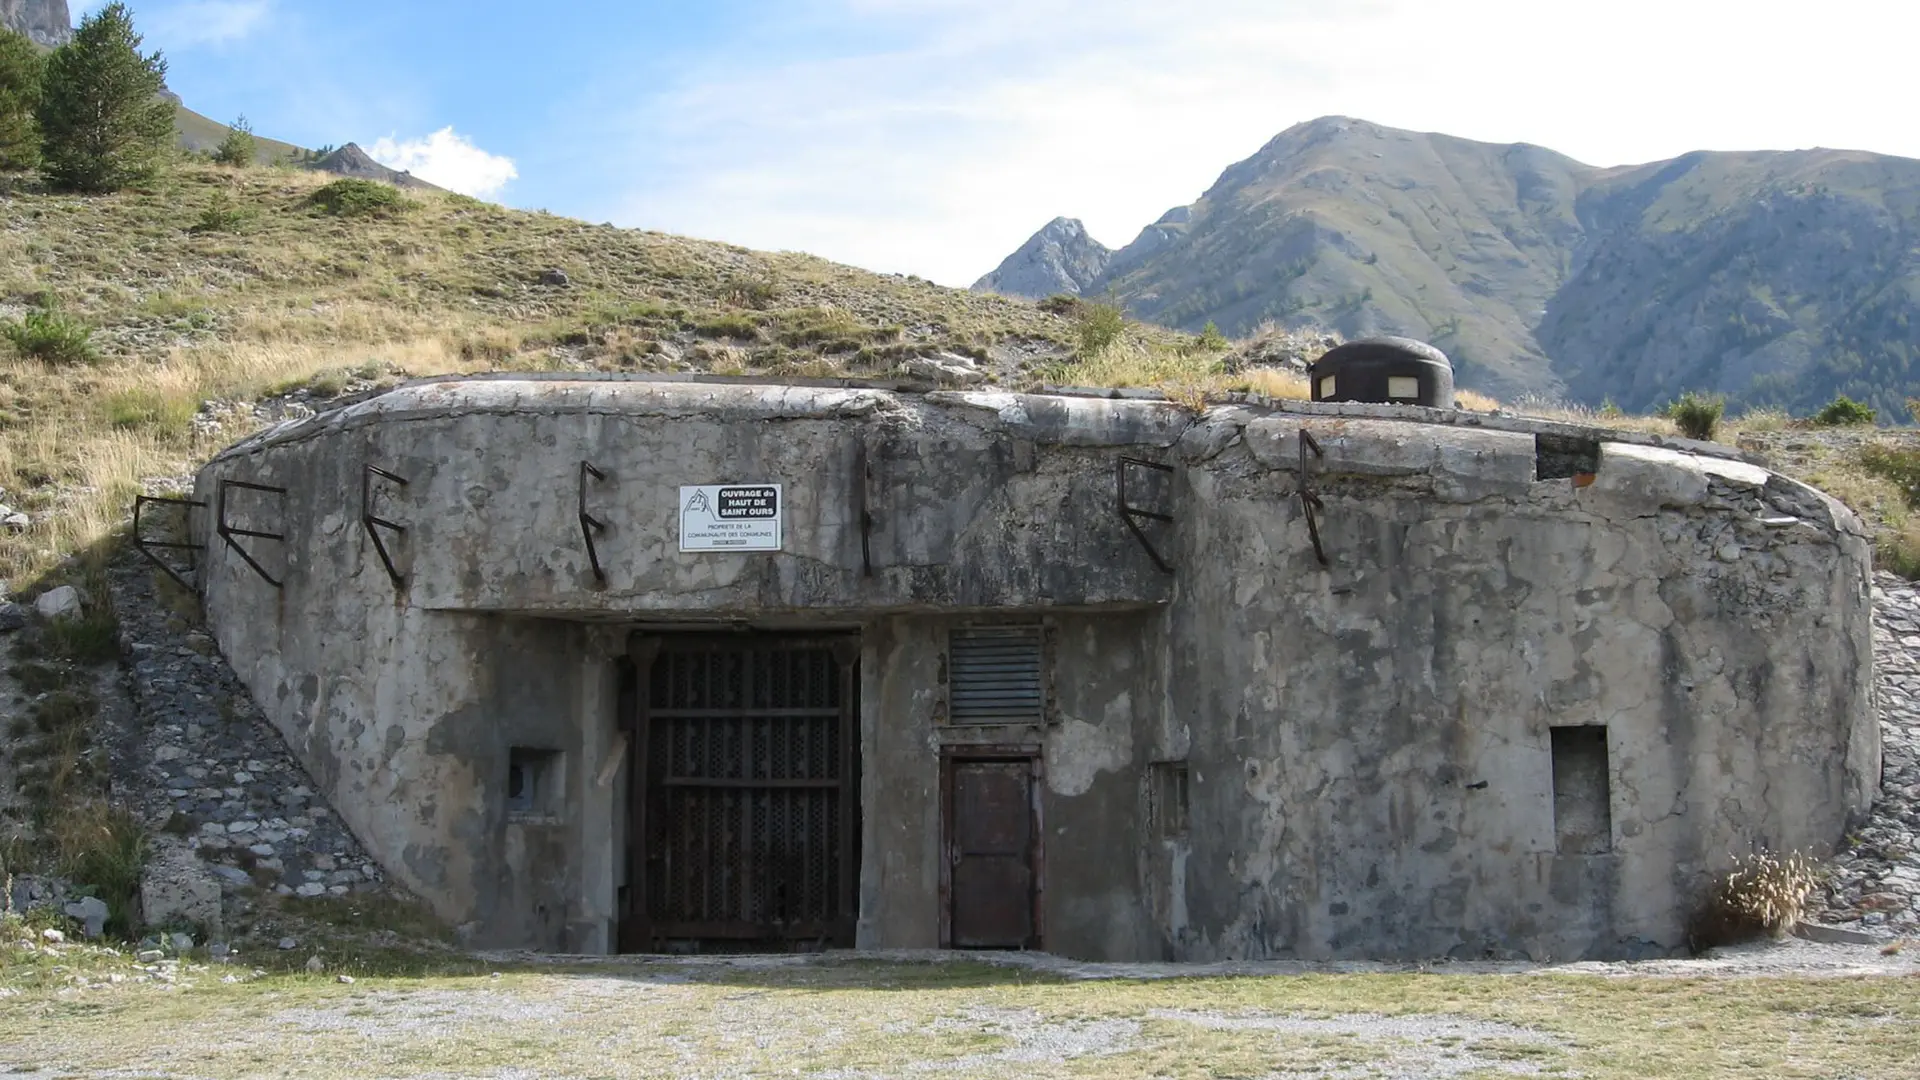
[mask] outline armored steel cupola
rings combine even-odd
[[[1310,369],[1312,401],[1412,404],[1440,408],[1454,408],[1453,370],[1446,354],[1429,344],[1404,337],[1383,336],[1345,343],[1326,352]]]

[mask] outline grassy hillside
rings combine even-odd
[[[215,121],[181,105],[176,105],[175,126],[179,144],[184,149],[197,153],[210,153],[216,149],[232,130],[228,125]],[[305,150],[292,144],[268,138],[255,134],[255,158],[261,165],[294,161],[306,154]]]
[[[1818,150],[1788,153],[1702,154],[1611,173],[1581,195],[1579,212],[1588,229],[1577,269],[1553,299],[1537,335],[1575,396],[1592,401],[1609,396],[1629,409],[1656,403],[1681,386],[1721,392],[1737,403],[1810,413],[1839,393],[1877,406],[1884,416],[1905,418],[1904,400],[1920,390],[1920,162],[1849,151]]]
[[[1011,378],[1071,356],[1075,322],[1027,303],[869,273],[801,254],[777,254],[518,211],[444,193],[396,193],[399,209],[367,217],[334,216],[313,205],[312,195],[333,177],[288,169],[235,170],[188,164],[149,191],[94,198],[44,194],[29,183],[0,181],[0,321],[15,325],[46,306],[90,330],[93,362],[53,363],[0,343],[0,500],[34,518],[26,530],[0,532],[0,577],[17,581],[108,531],[150,478],[175,476],[259,422],[252,409],[225,407],[312,382],[321,391],[414,375],[489,368],[749,372],[791,375],[886,374],[911,355],[946,349],[989,358]],[[551,269],[566,274],[566,286],[542,283]]]

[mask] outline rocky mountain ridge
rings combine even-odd
[[[355,143],[350,142],[310,164],[312,169],[348,177],[378,180],[399,186],[418,190],[439,191],[444,190],[407,172],[390,168],[374,159]]]
[[[1289,128],[1249,158],[1230,166],[1196,202],[1170,211],[1109,257],[1092,281],[1075,278],[1079,293],[1109,293],[1137,317],[1193,332],[1212,320],[1227,334],[1244,335],[1266,322],[1356,336],[1395,332],[1436,342],[1456,360],[1462,385],[1512,399],[1540,395],[1646,411],[1688,389],[1724,394],[1734,406],[1781,406],[1804,414],[1842,392],[1898,417],[1920,383],[1920,161],[1855,151],[1699,152],[1645,165],[1600,169],[1534,145],[1497,144],[1405,131],[1344,117],[1326,117]],[[1006,264],[975,287],[1033,297],[1057,282],[1005,274]],[[1021,249],[1032,250],[1056,221]]]
[[[1056,217],[993,270],[971,286],[974,290],[1035,298],[1058,294],[1079,295],[1101,277],[1108,267],[1112,252],[1089,235],[1079,219]]]
[[[36,43],[48,48],[56,48],[70,40],[73,30],[67,0],[0,0],[0,27],[22,34]]]

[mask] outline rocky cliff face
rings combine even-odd
[[[1080,220],[1060,217],[1051,221],[991,272],[974,284],[974,290],[995,292],[1007,295],[1038,298],[1061,293],[1078,295],[1102,275],[1112,252],[1091,237]]]
[[[72,24],[66,0],[0,0],[0,26],[26,36],[37,43],[50,48],[64,44],[72,37]]]
[[[1213,320],[1227,334],[1244,335],[1263,323],[1331,330],[1350,337],[1390,331],[1433,341],[1455,358],[1462,385],[1508,397],[1544,395],[1646,410],[1688,389],[1725,394],[1733,405],[1777,405],[1808,412],[1841,392],[1903,417],[1905,398],[1920,392],[1920,161],[1857,152],[1699,153],[1643,166],[1600,170],[1536,146],[1488,144],[1331,116],[1289,128],[1248,159],[1229,167],[1197,202],[1170,212],[1107,260],[1103,273],[1080,290],[1114,293],[1137,317],[1192,331]]]

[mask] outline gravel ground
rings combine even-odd
[[[1073,979],[1154,979],[1198,977],[1419,973],[1462,975],[1509,975],[1532,974],[1681,978],[1778,976],[1815,977],[1920,976],[1920,937],[1871,944],[1825,943],[1791,937],[1713,949],[1699,957],[1626,961],[1529,962],[1440,960],[1419,962],[1274,960],[1207,963],[1105,963],[1075,960],[1037,952],[906,950],[844,950],[813,954],[733,956],[647,957],[645,963],[648,980],[669,981],[678,969],[695,978],[717,969],[743,973],[862,961],[890,963],[985,963],[1022,968]],[[516,951],[497,951],[477,954],[502,965],[632,966],[636,958],[567,956]]]

